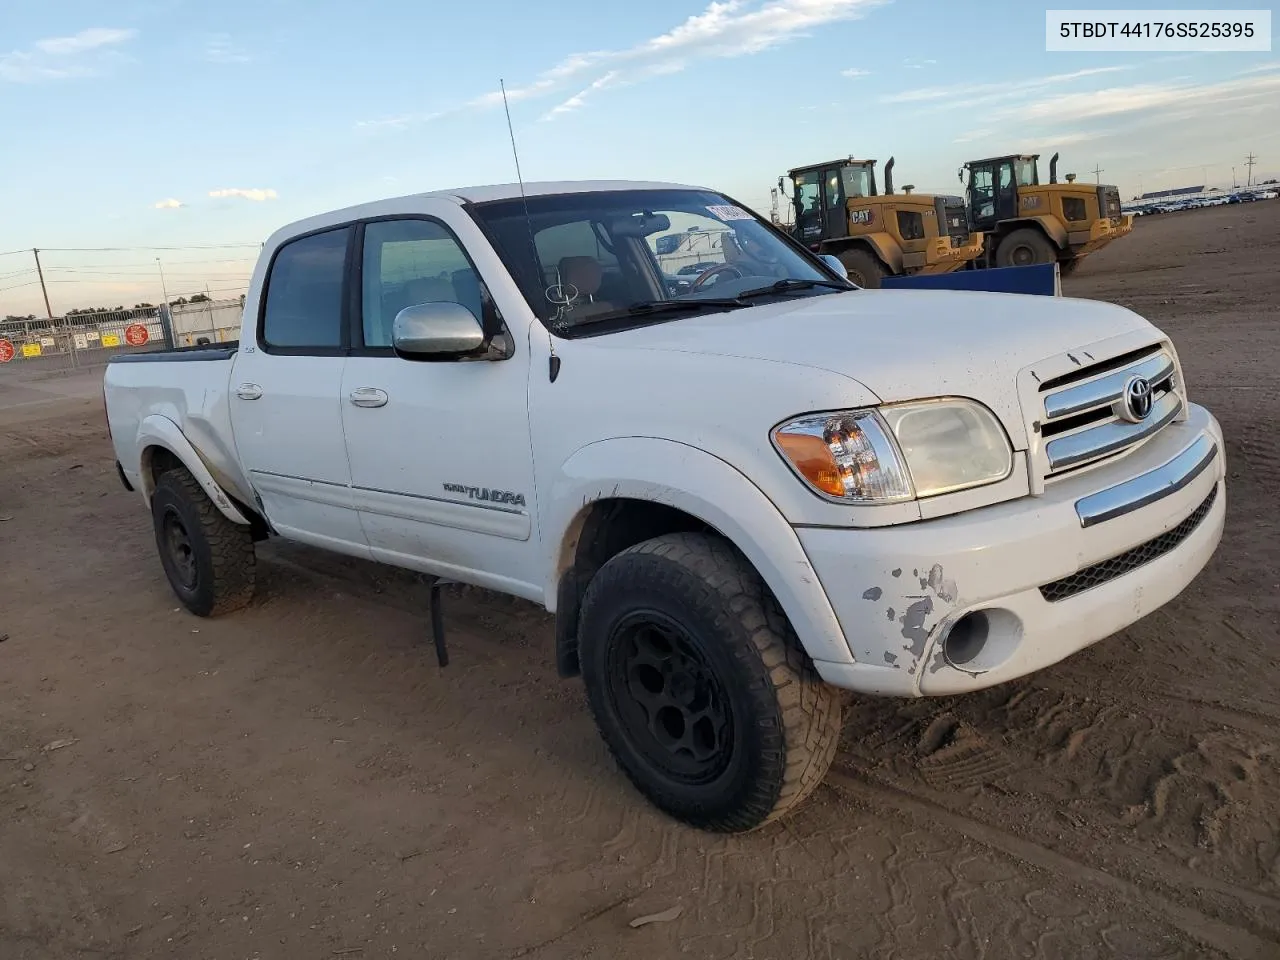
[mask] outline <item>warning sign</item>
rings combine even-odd
[[[22,355],[25,357],[36,357],[42,355],[42,349],[40,343],[27,343],[22,346]]]
[[[40,345],[45,348],[51,348],[56,346],[56,338],[43,336],[39,338]]]
[[[101,338],[101,344],[105,347],[115,347],[120,345],[120,336],[116,334],[103,334]]]
[[[15,349],[13,343],[6,339],[0,339],[0,363],[6,363],[11,361],[15,354]]]
[[[149,334],[146,325],[134,323],[127,326],[124,333],[125,339],[129,345],[136,346],[144,345],[148,342]]]

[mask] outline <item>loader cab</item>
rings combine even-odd
[[[1018,187],[1038,186],[1038,155],[1019,155],[966,162],[967,179],[965,200],[973,230],[991,232],[1000,221],[1017,218],[1019,211]]]
[[[788,174],[793,184],[793,201],[795,209],[794,236],[812,249],[825,240],[849,236],[847,202],[850,198],[877,196],[874,162],[845,159],[793,169]]]

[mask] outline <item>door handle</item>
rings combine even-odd
[[[350,400],[354,405],[362,407],[380,407],[386,405],[389,400],[388,394],[382,389],[371,387],[364,387],[351,391]]]
[[[239,398],[246,400],[254,400],[260,398],[263,393],[262,389],[259,385],[252,383],[243,383],[237,388],[236,393]]]

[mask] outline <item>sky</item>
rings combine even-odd
[[[227,297],[244,289],[260,242],[281,225],[334,207],[427,190],[516,179],[498,81],[506,85],[525,180],[599,178],[676,180],[723,190],[765,214],[778,177],[791,167],[848,155],[895,161],[895,183],[958,194],[957,170],[965,160],[1018,152],[1060,153],[1059,171],[1119,185],[1123,195],[1185,185],[1244,183],[1246,154],[1256,154],[1255,179],[1280,172],[1280,56],[1275,53],[1046,53],[1043,7],[1012,0],[992,0],[980,7],[940,0],[653,0],[624,4],[560,0],[556,7],[499,0],[450,5],[399,0],[224,0],[217,5],[181,0],[0,0],[0,315],[45,312],[30,252],[39,246],[54,314],[79,306],[159,302],[161,268],[169,297],[204,291]]]

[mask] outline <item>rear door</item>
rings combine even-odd
[[[341,396],[342,374],[349,346],[347,265],[355,234],[354,226],[342,226],[305,235],[283,243],[273,256],[257,308],[256,342],[243,343],[234,363],[230,387],[231,413],[238,455],[272,525],[281,535],[342,552],[368,556],[367,544],[351,500],[351,476],[343,433]]]

